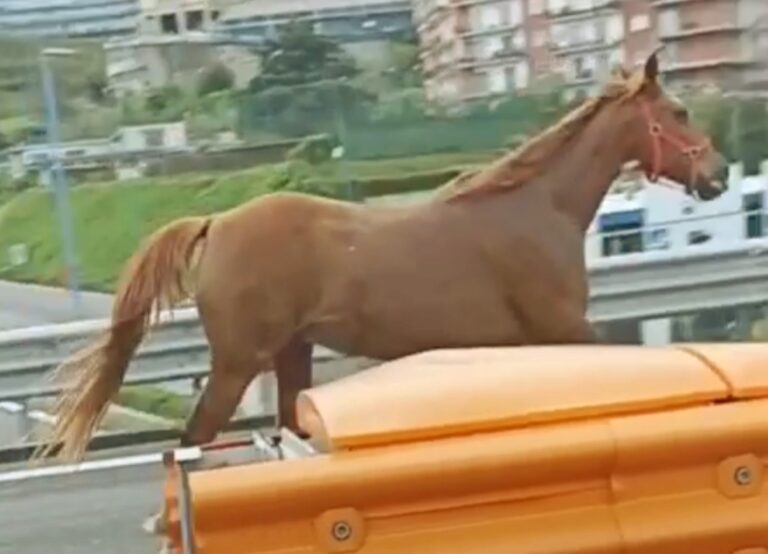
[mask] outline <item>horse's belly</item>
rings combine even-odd
[[[500,301],[471,301],[447,295],[441,299],[413,298],[378,302],[372,299],[363,300],[335,319],[312,326],[307,334],[309,339],[328,348],[351,355],[382,359],[390,359],[429,349],[520,344],[522,339],[520,326],[514,316]]]

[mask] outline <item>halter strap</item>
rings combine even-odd
[[[646,171],[647,178],[652,182],[657,182],[659,178],[663,160],[662,140],[668,142],[682,153],[689,161],[691,168],[690,180],[685,184],[687,192],[691,193],[695,176],[700,173],[701,158],[703,153],[713,148],[708,138],[697,144],[692,144],[680,137],[665,130],[661,124],[653,115],[649,105],[646,101],[641,101],[641,110],[647,125],[651,141],[652,153],[652,165],[650,173]]]

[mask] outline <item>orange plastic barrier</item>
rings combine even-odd
[[[319,453],[295,459],[258,462],[187,472],[172,464],[167,487],[168,505],[173,515],[170,533],[176,552],[182,552],[178,500],[186,494],[190,515],[191,552],[210,554],[293,554],[359,552],[366,554],[519,554],[613,553],[768,554],[768,491],[764,474],[768,443],[768,346],[753,344],[707,344],[659,348],[606,346],[500,348],[429,352],[392,362],[302,393],[297,408],[300,420]],[[188,482],[187,493],[179,489],[178,482]]]

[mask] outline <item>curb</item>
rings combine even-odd
[[[110,433],[94,436],[90,442],[87,451],[93,452],[157,442],[163,442],[181,439],[182,430],[178,428],[170,428],[168,429],[157,429],[125,433],[125,432]],[[0,449],[0,464],[5,464],[26,462],[41,443],[37,442]],[[222,432],[250,430],[272,427],[275,423],[275,416],[257,416],[232,421]],[[59,449],[54,447],[51,457],[55,456]]]

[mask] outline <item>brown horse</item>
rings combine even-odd
[[[485,169],[459,178],[442,189],[434,200],[415,206],[384,209],[296,194],[273,194],[210,217],[190,217],[172,223],[153,234],[131,261],[118,287],[111,326],[97,342],[60,367],[65,387],[56,407],[57,422],[50,445],[62,441],[61,457],[79,458],[111,399],[119,389],[130,360],[157,311],[193,296],[211,349],[212,368],[203,393],[188,423],[182,444],[209,443],[229,420],[249,383],[258,373],[273,370],[277,374],[280,423],[295,429],[294,401],[299,390],[310,386],[312,344],[320,344],[341,352],[377,359],[390,359],[434,348],[592,342],[595,336],[585,316],[588,298],[587,275],[583,254],[584,236],[605,194],[626,163],[636,161],[652,179],[662,176],[683,184],[687,192],[708,200],[724,192],[726,166],[706,137],[689,127],[684,107],[666,95],[657,81],[658,61],[655,53],[631,76],[624,71],[597,96],[575,109],[560,122]]]

